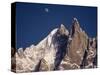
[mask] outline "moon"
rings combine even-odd
[[[49,12],[49,9],[47,8],[45,8],[45,12]]]

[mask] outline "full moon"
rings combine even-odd
[[[47,8],[45,8],[45,12],[49,12],[49,9]]]

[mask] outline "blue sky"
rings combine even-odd
[[[79,22],[81,27],[85,30],[90,37],[94,37],[97,36],[97,8],[95,7],[90,7],[76,6],[60,5],[44,4],[28,3],[18,3],[20,2],[16,3],[16,33],[17,49],[21,47],[25,48],[31,45],[31,44],[35,44],[35,45],[48,35],[53,29],[58,27],[62,24],[64,24],[67,29],[70,29],[72,24],[72,20],[75,16],[77,18]]]

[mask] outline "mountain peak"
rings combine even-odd
[[[93,67],[93,68],[97,66],[96,61],[97,63],[97,38],[90,38],[80,26],[79,22],[78,22],[77,18],[73,18],[71,32],[71,34],[69,34],[69,32],[66,27],[62,24],[57,28],[53,29],[47,36],[36,45],[32,44],[29,48],[28,46],[24,51],[23,48],[19,48],[15,54],[14,49],[11,50],[13,50],[12,55],[12,59],[10,60],[14,63],[11,64],[15,66],[14,67],[13,69],[17,72],[26,72],[39,71],[62,70],[72,69],[87,68]],[[92,67],[91,67],[90,63],[91,64],[92,62]],[[16,60],[15,58],[16,55]]]
[[[74,22],[79,23],[77,18],[74,17],[73,20]]]
[[[80,25],[77,19],[78,18],[73,18],[71,31],[71,35],[72,35],[77,32],[79,32],[81,28],[80,29]]]
[[[80,27],[79,23],[77,18],[73,18],[73,25],[76,27]]]
[[[58,32],[62,35],[68,35],[69,33],[69,32],[63,24],[61,24],[58,30]]]
[[[64,28],[66,27],[62,24],[61,23],[60,28]]]
[[[77,22],[78,22],[77,18],[74,17],[73,20]]]

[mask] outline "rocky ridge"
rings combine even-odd
[[[79,23],[77,19],[75,18],[74,17],[72,24],[72,26],[70,31],[66,29],[66,28],[63,24],[58,28],[53,29],[48,36],[41,41],[36,45],[32,45],[24,50],[22,49],[24,48],[20,48],[15,52],[13,48],[12,49],[12,60],[11,58],[12,66],[12,71],[17,72],[28,72],[41,71],[45,71],[62,70],[76,69],[91,68],[96,68],[97,66],[97,39],[96,37],[92,38],[87,35],[85,31],[81,28]]]

